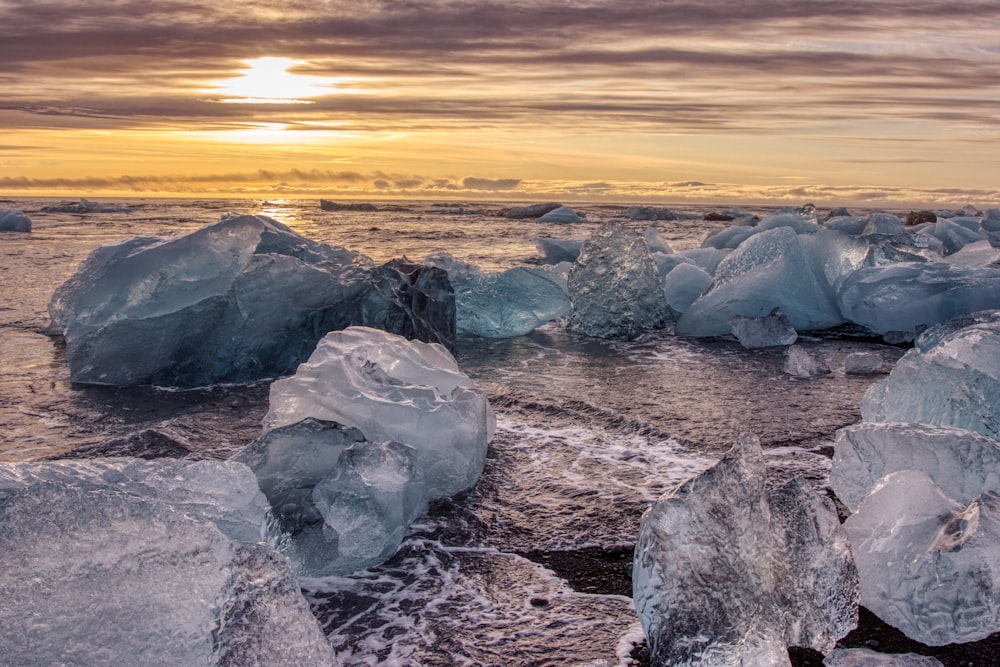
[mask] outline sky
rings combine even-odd
[[[0,0],[0,196],[183,196],[320,197],[334,199],[421,198],[644,202],[776,202],[871,206],[909,204],[1000,206],[1000,0],[589,0],[386,0]]]

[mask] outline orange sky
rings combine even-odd
[[[1000,2],[814,0],[574,2],[547,0],[401,2],[324,0],[115,2],[0,0],[0,196],[190,196],[420,197],[651,201],[776,201],[827,204],[924,202],[1000,206]]]

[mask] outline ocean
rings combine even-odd
[[[344,665],[628,665],[643,635],[629,596],[630,555],[643,511],[663,493],[713,464],[744,431],[760,436],[774,485],[799,474],[824,493],[835,431],[860,420],[859,401],[874,377],[844,374],[844,357],[855,351],[877,351],[891,365],[904,351],[866,337],[841,334],[801,336],[799,343],[832,369],[829,374],[803,380],[785,373],[782,349],[746,350],[733,339],[681,339],[668,328],[625,342],[585,338],[554,322],[510,340],[460,338],[454,352],[461,368],[486,392],[499,420],[484,474],[474,488],[454,499],[437,502],[412,528],[400,551],[384,565],[355,575],[301,582],[308,600]],[[706,235],[729,224],[698,219],[644,222],[627,219],[624,205],[573,205],[588,221],[562,224],[503,218],[501,202],[375,202],[375,211],[322,211],[317,200],[113,199],[128,211],[78,214],[41,211],[56,200],[22,198],[0,201],[0,207],[23,210],[32,218],[32,232],[0,234],[0,461],[40,460],[146,429],[155,429],[212,458],[226,459],[260,435],[260,422],[267,410],[267,383],[180,391],[146,387],[124,389],[72,385],[61,340],[46,334],[50,296],[96,246],[139,235],[169,235],[191,231],[231,211],[272,216],[309,238],[359,251],[380,263],[399,256],[418,261],[441,249],[488,272],[539,262],[536,238],[585,239],[604,222],[614,219],[638,230],[654,225],[675,251],[698,247]],[[701,214],[726,206],[675,206],[675,210]],[[764,215],[769,209],[747,206],[744,211]]]

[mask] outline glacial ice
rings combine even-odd
[[[306,363],[301,364],[294,376],[273,382],[270,391],[270,408],[264,420],[264,432],[309,418],[335,422],[360,429],[369,442],[396,441],[416,447],[419,466],[426,477],[429,499],[453,495],[475,483],[484,468],[487,446],[495,428],[495,417],[485,396],[458,367],[453,356],[441,345],[412,341],[396,335],[365,327],[352,327],[326,334]]]
[[[631,206],[625,211],[625,215],[632,220],[645,221],[666,221],[694,219],[696,215],[676,211],[668,208],[648,206]]]
[[[895,236],[907,233],[902,220],[899,217],[889,213],[881,212],[872,212],[867,218],[867,223],[862,231],[861,235],[866,236]]]
[[[443,269],[448,275],[449,280],[453,287],[460,283],[482,278],[482,270],[477,265],[459,260],[446,251],[434,251],[426,256],[423,263],[427,266]]]
[[[536,239],[536,246],[542,258],[543,264],[558,264],[564,262],[574,263],[578,257],[583,244],[583,240],[571,240],[540,237]]]
[[[132,209],[128,206],[113,204],[101,203],[82,198],[77,202],[61,202],[58,204],[42,207],[42,212],[57,212],[83,214],[94,213],[109,213],[128,212]]]
[[[651,253],[660,253],[668,255],[674,253],[669,244],[662,236],[657,228],[650,226],[643,231],[643,236]]]
[[[571,306],[567,288],[567,275],[572,265],[564,263],[537,267],[517,267],[454,284],[456,308],[456,329],[458,333],[493,338],[503,338],[524,335],[545,323],[570,314]]]
[[[947,496],[925,473],[915,470],[904,470],[885,477],[861,502],[844,526],[850,538],[861,584],[862,604],[883,620],[917,641],[933,646],[976,641],[1000,630],[1000,496],[989,491],[967,503],[961,503]]]
[[[948,254],[955,253],[967,244],[987,239],[987,235],[981,231],[978,219],[970,224],[963,224],[963,220],[956,218],[951,219],[939,218],[933,226],[927,229],[926,233],[934,236],[942,242]]]
[[[791,345],[786,352],[786,359],[783,368],[784,372],[795,377],[805,379],[827,374],[831,372],[828,366],[821,360],[800,345]]]
[[[692,263],[680,262],[663,277],[662,285],[667,306],[671,314],[676,318],[688,309],[692,303],[712,285],[712,278],[707,272]]]
[[[0,467],[0,585],[5,599],[0,608],[0,649],[6,664],[76,664],[209,665],[213,666],[331,664],[336,660],[300,590],[285,558],[264,544],[227,533],[226,506],[250,488],[230,488],[236,467],[252,482],[255,498],[262,498],[251,473],[240,465],[215,462],[188,463],[113,460],[97,463],[8,464]],[[222,505],[210,511],[199,506],[214,502],[213,493]]]
[[[561,203],[550,202],[548,203],[542,203],[513,207],[507,210],[502,214],[509,219],[519,219],[538,218],[551,211],[558,209],[562,207]]]
[[[0,208],[0,231],[25,232],[31,232],[32,222],[29,216],[22,211],[9,209]]]
[[[450,345],[454,336],[454,297],[444,271],[395,260],[377,268],[368,265],[368,259],[354,252],[308,240],[282,224],[265,216],[227,215],[221,221],[185,235],[170,238],[138,237],[98,248],[55,293],[49,308],[53,333],[63,333],[73,382],[114,385],[156,384],[187,387],[223,382],[245,382],[292,372],[325,332],[358,323]]]
[[[696,301],[677,321],[677,334],[693,336],[718,336],[730,333],[729,322],[733,316],[761,317],[768,314],[776,307],[781,308],[797,331],[829,328],[843,322],[843,318],[826,290],[814,274],[806,247],[792,228],[781,226],[751,236],[720,263],[715,273],[712,287]]]
[[[790,665],[786,646],[810,647],[825,653],[833,649],[836,640],[855,627],[857,620],[857,577],[846,536],[831,501],[813,492],[799,479],[768,492],[762,452],[757,438],[744,435],[717,465],[660,499],[642,518],[633,564],[633,598],[650,646],[653,665]]]
[[[921,263],[903,262],[879,266],[861,268],[846,279],[838,297],[842,313],[846,319],[881,334],[896,331],[912,333],[923,327],[938,324],[958,315],[993,308],[1000,308],[1000,269],[985,267],[960,267],[941,262]]]
[[[562,206],[547,212],[536,219],[541,223],[576,223],[585,221],[585,217],[569,207]]]
[[[837,431],[829,483],[839,498],[853,512],[869,492],[877,486],[883,477],[902,470],[920,470],[949,497],[962,504],[966,504],[987,491],[1000,493],[1000,441],[988,436],[963,429],[916,423],[860,423]]]
[[[988,266],[1000,262],[1000,249],[994,247],[988,239],[970,242],[953,254],[942,257],[941,261],[958,266]]]
[[[584,243],[579,258],[568,274],[568,288],[572,309],[569,319],[569,328],[586,335],[603,338],[631,338],[642,332],[664,326],[668,318],[668,312],[658,270],[644,238],[635,232],[615,223],[606,223]]]
[[[791,345],[796,341],[798,336],[787,317],[779,308],[775,308],[767,315],[760,317],[733,316],[729,321],[730,329],[744,348],[752,349],[776,346],[786,346]]]
[[[845,357],[844,366],[845,374],[852,375],[860,375],[882,373],[885,365],[885,361],[880,353],[876,352],[852,352]]]
[[[918,337],[914,349],[909,350],[896,364],[889,376],[871,386],[862,400],[861,410],[864,420],[874,422],[916,422],[962,428],[1000,439],[1000,311],[989,311],[962,316],[929,329]]]
[[[943,667],[942,663],[936,658],[912,653],[899,654],[889,653],[879,653],[865,648],[854,648],[850,649],[836,649],[829,655],[825,657],[823,663],[824,667]]]

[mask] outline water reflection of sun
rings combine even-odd
[[[263,57],[243,61],[248,68],[236,76],[229,79],[213,82],[208,91],[221,97],[217,101],[228,103],[263,104],[311,104],[314,98],[337,92],[336,85],[340,80],[334,78],[292,73],[290,69],[308,64],[304,61],[278,57]]]

